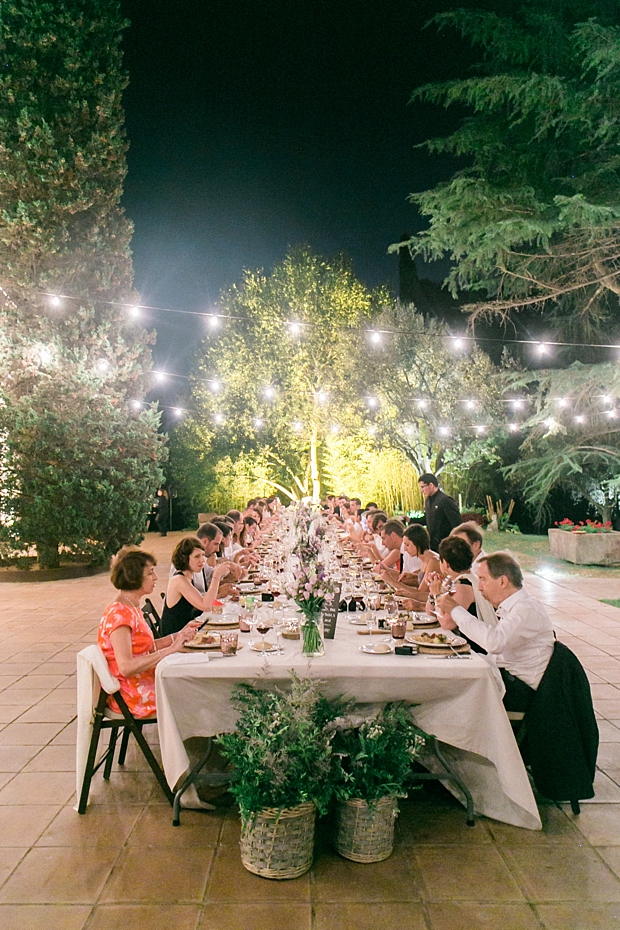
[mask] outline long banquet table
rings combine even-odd
[[[542,827],[530,784],[503,705],[493,670],[485,659],[475,654],[469,659],[449,659],[427,656],[365,655],[358,646],[371,640],[368,636],[360,636],[344,617],[339,617],[335,639],[325,643],[325,656],[309,660],[301,654],[299,641],[285,641],[285,654],[264,656],[248,648],[248,634],[239,635],[244,647],[233,658],[197,653],[166,657],[156,668],[158,723],[163,765],[168,783],[173,789],[189,768],[189,759],[182,741],[192,737],[209,737],[234,729],[237,714],[231,702],[232,689],[241,681],[261,686],[286,685],[292,668],[300,675],[321,679],[323,693],[328,697],[343,695],[372,710],[372,706],[398,700],[417,704],[412,713],[418,726],[440,739],[453,767],[471,791],[477,813],[531,830]]]

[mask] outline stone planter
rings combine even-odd
[[[570,532],[558,529],[549,529],[548,533],[551,552],[555,557],[565,560],[574,564],[590,565],[613,565],[620,564],[620,532],[600,533]]]

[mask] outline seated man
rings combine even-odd
[[[463,538],[469,545],[472,551],[474,557],[471,568],[472,573],[477,576],[479,562],[488,555],[482,548],[483,540],[483,535],[479,526],[473,522],[466,522],[457,526],[451,531],[450,536]]]
[[[524,590],[522,572],[517,562],[507,553],[500,552],[483,558],[479,564],[478,577],[479,592],[496,608],[498,619],[497,625],[493,627],[474,617],[449,594],[444,595],[437,600],[437,615],[442,628],[450,630],[459,630],[469,639],[481,646],[490,656],[494,656],[506,687],[504,703],[507,710],[525,712],[542,678],[551,657],[554,645],[554,633],[550,618],[543,604]]]

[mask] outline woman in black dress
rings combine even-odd
[[[196,537],[184,537],[177,545],[172,555],[172,563],[176,570],[174,575],[169,579],[161,622],[162,635],[168,635],[179,631],[195,616],[204,611],[210,610],[216,597],[220,581],[230,570],[229,562],[221,562],[215,566],[209,587],[203,596],[192,583],[192,576],[202,571],[206,560],[205,550],[201,540]]]

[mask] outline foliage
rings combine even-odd
[[[554,525],[561,530],[569,532],[583,532],[591,534],[603,534],[613,532],[611,522],[601,523],[602,522],[588,520],[575,523],[567,517],[561,521],[555,523]]]
[[[57,567],[62,546],[63,552],[88,556],[96,563],[104,561],[126,543],[139,542],[143,537],[152,497],[152,489],[161,482],[162,438],[157,432],[157,415],[147,410],[129,415],[124,405],[106,395],[101,379],[85,377],[79,369],[68,373],[66,368],[45,373],[36,383],[31,394],[15,398],[4,392],[0,393],[0,510],[2,514],[0,536],[15,548],[35,546],[42,567]]]
[[[410,462],[418,475],[428,471],[437,474],[448,471],[457,482],[478,462],[498,462],[496,429],[504,423],[504,412],[500,402],[502,373],[477,346],[466,352],[452,346],[446,325],[437,320],[425,318],[410,305],[399,305],[385,311],[377,326],[403,333],[392,338],[389,352],[374,357],[373,364],[377,385],[377,403],[374,424],[381,438],[401,452]]]
[[[149,412],[136,419],[126,402],[143,394],[150,361],[150,335],[128,320],[124,306],[138,302],[132,290],[131,226],[119,204],[127,168],[121,97],[127,79],[121,68],[121,36],[124,25],[117,0],[59,0],[55,4],[26,0],[18,4],[3,4],[0,20],[3,46],[0,84],[0,280],[5,296],[0,309],[0,382],[3,386],[2,441],[6,458],[0,468],[0,497],[9,504],[2,530],[19,546],[37,545],[39,561],[57,561],[59,545],[69,550],[97,551],[99,560],[118,544],[136,539],[142,531],[145,503],[161,479],[162,446],[157,434],[158,418]],[[74,296],[52,307],[49,293]]]
[[[389,795],[405,796],[407,784],[411,775],[412,763],[419,755],[427,735],[414,725],[406,708],[401,705],[387,704],[377,716],[360,722],[356,721],[337,721],[338,730],[333,747],[339,760],[335,792],[339,800],[360,799],[372,802]]]
[[[432,259],[449,256],[453,264],[447,282],[454,295],[463,290],[487,292],[489,299],[470,306],[475,314],[505,314],[528,306],[554,316],[566,335],[591,336],[614,317],[620,292],[620,161],[617,150],[620,143],[620,35],[618,6],[599,0],[550,0],[543,7],[535,0],[528,0],[502,14],[463,9],[437,15],[432,22],[440,28],[453,27],[482,52],[483,59],[473,77],[417,88],[413,99],[465,108],[467,115],[453,134],[426,142],[429,152],[462,157],[467,164],[450,179],[410,198],[429,219],[429,228],[409,243],[411,250]]]
[[[607,364],[590,366],[576,362],[566,369],[552,369],[514,374],[510,381],[510,388],[531,392],[532,410],[521,426],[526,437],[521,446],[519,460],[503,470],[511,482],[521,487],[540,522],[547,520],[546,502],[552,490],[557,487],[586,499],[604,522],[608,522],[617,506],[620,489],[620,430],[616,419],[615,400],[620,394],[620,376],[617,365]]]
[[[196,378],[191,389],[198,412],[187,427],[208,436],[212,457],[253,455],[272,465],[272,489],[294,501],[309,493],[320,497],[320,448],[333,427],[359,419],[364,406],[356,399],[358,334],[351,331],[376,314],[385,294],[370,294],[355,278],[344,259],[324,260],[303,249],[292,251],[270,276],[247,272],[241,285],[222,297],[221,312],[233,318],[232,325],[222,325],[205,339],[199,363],[201,375],[211,383]],[[296,323],[298,331],[292,332],[289,323]],[[222,387],[215,391],[213,379]]]
[[[230,789],[239,804],[242,818],[246,821],[265,808],[286,808],[310,801],[314,802],[321,813],[325,812],[333,791],[333,734],[326,726],[340,711],[339,703],[331,704],[320,695],[320,683],[306,678],[300,678],[293,673],[289,692],[274,687],[265,691],[246,684],[236,686],[232,700],[239,713],[236,731],[217,737],[223,753],[234,768],[235,776]]]

